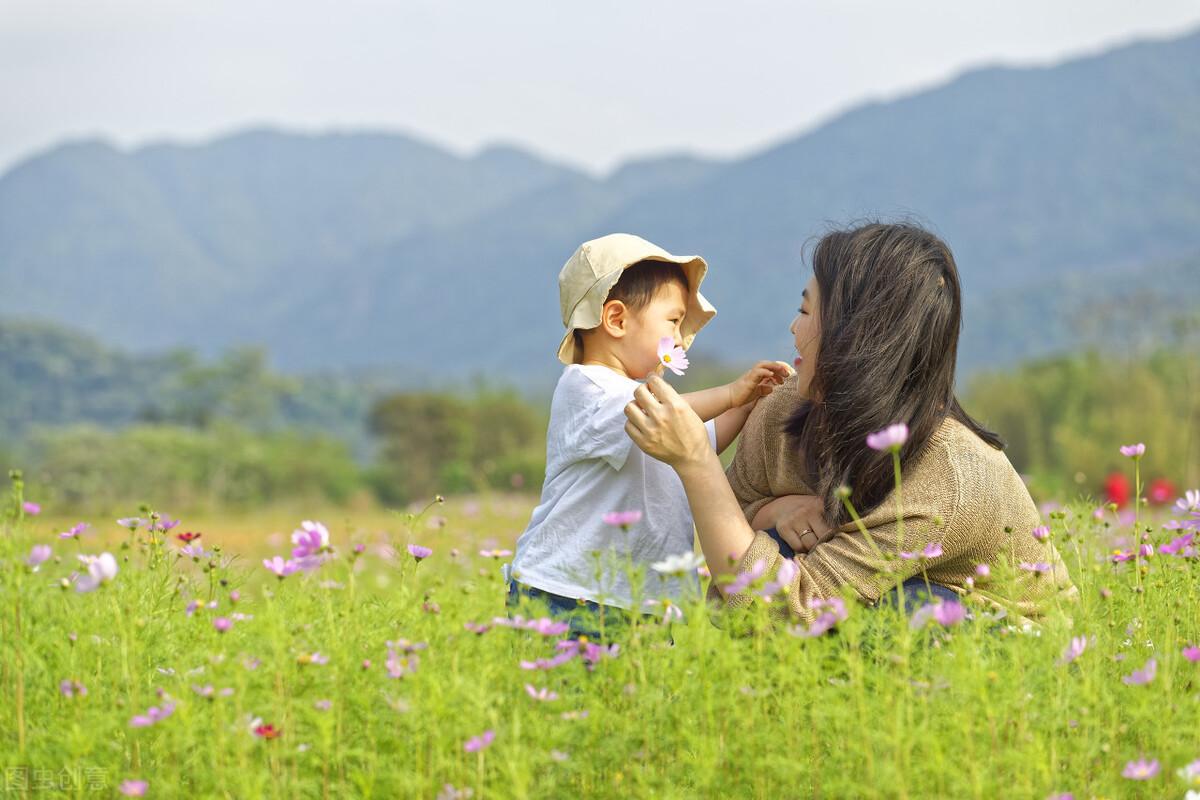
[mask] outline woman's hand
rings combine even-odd
[[[798,553],[806,553],[833,536],[836,531],[825,521],[823,500],[813,495],[787,495],[775,499],[761,510],[755,519],[755,528],[774,527],[782,539]]]
[[[681,467],[702,462],[707,458],[716,456],[702,420],[668,383],[657,375],[652,375],[634,394],[634,400],[624,408],[627,419],[625,429],[635,444],[647,454],[674,467],[678,471]]]
[[[789,365],[780,361],[760,361],[744,374],[731,383],[727,385],[730,393],[730,407],[734,408],[755,401],[771,393],[775,386],[782,384],[794,371]]]

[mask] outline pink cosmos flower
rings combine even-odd
[[[1049,539],[1050,535],[1050,530],[1048,526],[1042,525],[1033,529],[1032,534],[1033,538],[1038,541],[1043,542]]]
[[[481,623],[476,623],[472,621],[464,622],[464,629],[477,635],[481,635],[489,631],[493,627],[489,624]]]
[[[25,562],[33,572],[37,572],[41,564],[48,560],[52,557],[52,550],[49,545],[39,544],[32,547],[30,553]]]
[[[976,566],[975,570],[976,574],[980,577],[986,577],[990,576],[990,566],[985,563],[981,563]]]
[[[941,542],[931,542],[924,547],[922,551],[918,552],[913,552],[901,551],[899,554],[901,558],[905,560],[924,559],[928,560],[942,556],[944,551]]]
[[[479,556],[487,558],[497,558],[495,559],[511,557],[513,554],[511,550],[505,549],[480,549]]]
[[[1052,570],[1052,566],[1048,562],[1021,562],[1019,565],[1021,569],[1038,574],[1048,573]]]
[[[793,635],[808,638],[814,638],[822,635],[834,627],[837,623],[846,620],[848,613],[842,597],[831,597],[826,599],[815,598],[809,602],[809,608],[821,612],[807,628],[801,625],[794,626],[788,630]]]
[[[866,437],[867,446],[876,451],[897,450],[906,442],[909,434],[907,424],[900,423],[889,426],[881,431],[870,434]]]
[[[748,571],[740,573],[725,588],[726,595],[737,594],[743,591],[752,583],[762,577],[766,570],[767,565],[765,559],[757,559]]]
[[[660,363],[677,375],[683,375],[689,365],[689,361],[683,348],[677,345],[672,337],[662,337],[658,343],[657,352]]]
[[[294,531],[292,535],[292,541],[296,546],[292,552],[293,558],[299,559],[316,556],[330,549],[330,539],[328,529],[322,523],[309,520],[303,520],[300,528]]]
[[[479,752],[490,746],[495,737],[494,731],[489,729],[478,736],[472,737],[464,743],[464,748],[465,752],[472,753]]]
[[[1150,760],[1140,759],[1136,761],[1131,761],[1126,764],[1122,773],[1123,777],[1133,780],[1148,780],[1158,775],[1160,770],[1160,763],[1156,760]]]
[[[923,606],[914,613],[910,621],[910,627],[917,629],[924,627],[931,620],[944,627],[950,627],[959,623],[967,617],[967,611],[964,605],[956,601],[943,601],[935,603],[930,603]]]
[[[1122,678],[1123,683],[1130,686],[1137,685],[1144,685],[1153,681],[1156,675],[1157,664],[1155,658],[1149,658],[1142,669],[1136,670],[1129,675]]]
[[[1131,560],[1136,556],[1133,550],[1123,551],[1125,550],[1113,550],[1110,556],[1110,560],[1114,563],[1122,563]]]
[[[418,562],[431,556],[433,552],[431,548],[425,547],[417,544],[409,543],[407,549],[410,555]]]
[[[643,513],[638,510],[631,510],[629,511],[618,511],[608,512],[603,515],[602,519],[605,524],[613,526],[626,527],[631,526],[639,522],[643,518]]]
[[[263,559],[263,566],[273,573],[281,580],[287,576],[297,572],[301,566],[291,559],[285,561],[281,556],[276,556],[271,559]]]
[[[119,785],[118,790],[121,794],[131,797],[140,797],[144,796],[148,787],[148,782],[141,780],[126,779]]]
[[[1139,458],[1145,453],[1146,448],[1144,443],[1138,443],[1133,445],[1121,446],[1120,449],[1120,453],[1124,456],[1132,458]]]
[[[233,624],[231,620],[225,617],[217,617],[212,620],[213,627],[220,633],[226,632],[231,628]]]
[[[779,594],[786,593],[799,572],[798,567],[792,559],[785,558],[781,560],[775,579],[766,583],[758,594],[765,599],[770,599]]]
[[[64,532],[59,533],[59,539],[78,539],[79,537],[90,525],[84,522],[79,522],[69,530]]]
[[[1188,645],[1182,649],[1182,654],[1185,659],[1191,662],[1196,662],[1200,661],[1200,647],[1193,645]]]
[[[386,668],[390,677],[394,679],[400,679],[406,676],[415,673],[419,665],[419,657],[415,654],[406,654],[402,655],[394,650],[389,649],[388,653],[388,657],[385,663]]]
[[[558,695],[547,688],[537,689],[531,684],[525,684],[525,690],[528,695],[535,700],[543,702],[553,701],[558,699]]]
[[[1158,552],[1161,554],[1178,555],[1192,544],[1196,534],[1194,532],[1190,532],[1174,539],[1169,544],[1160,545]]]
[[[137,728],[148,727],[156,724],[172,715],[175,709],[174,702],[168,702],[159,707],[152,707],[143,715],[135,715],[130,721],[130,726]]]
[[[86,687],[78,681],[73,679],[66,679],[60,682],[60,691],[63,696],[70,698],[87,696],[88,693]]]
[[[1178,498],[1175,504],[1175,509],[1184,513],[1200,510],[1200,489],[1186,490],[1184,497]]]
[[[331,700],[327,699],[323,699],[314,702],[314,707],[318,710],[323,711],[327,711],[331,709],[333,704]]]
[[[40,505],[34,502],[26,501],[22,505],[22,509],[24,513],[31,516],[35,516],[40,514],[42,509]]]
[[[101,585],[112,581],[118,572],[118,566],[115,558],[111,553],[105,552],[97,556],[80,555],[79,560],[87,565],[87,573],[80,576],[76,581],[76,591],[82,593],[93,591]]]
[[[1088,638],[1085,636],[1079,636],[1071,639],[1060,660],[1059,663],[1063,665],[1070,663],[1077,659],[1085,651],[1088,644]]]

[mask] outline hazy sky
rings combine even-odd
[[[102,135],[126,146],[160,138],[195,141],[250,125],[266,124],[305,130],[381,128],[414,133],[465,153],[495,141],[521,144],[545,155],[604,171],[625,157],[683,150],[711,156],[739,155],[806,129],[856,102],[918,90],[981,63],[1044,64],[1139,38],[1175,35],[1200,27],[1200,0],[1090,0],[1086,3],[1045,0],[907,0],[796,2],[745,0],[647,0],[587,3],[582,0],[339,0],[335,2],[265,2],[261,0],[74,0],[0,0],[0,168],[68,137]]]

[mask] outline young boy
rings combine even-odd
[[[676,256],[639,237],[616,233],[582,244],[559,274],[560,302],[566,332],[558,351],[558,360],[567,365],[555,388],[548,431],[546,475],[540,502],[518,541],[510,573],[508,604],[515,607],[522,596],[546,601],[552,613],[572,616],[575,633],[594,633],[593,619],[579,623],[577,612],[606,615],[612,607],[634,611],[637,599],[680,599],[685,592],[679,578],[657,575],[648,565],[693,551],[694,525],[682,485],[672,468],[642,453],[626,434],[624,411],[640,381],[662,368],[658,345],[665,337],[686,348],[716,311],[698,291],[708,266],[699,256]],[[791,374],[786,363],[760,362],[732,383],[683,396],[706,424],[713,447],[721,453],[739,433],[755,402]],[[628,574],[630,566],[647,568],[643,593],[636,599]],[[606,525],[606,512],[641,512],[638,522]],[[694,572],[687,582],[696,587]]]

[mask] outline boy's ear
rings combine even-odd
[[[618,338],[623,337],[627,332],[630,313],[626,305],[621,300],[613,300],[605,303],[602,309],[600,327],[611,336]]]

